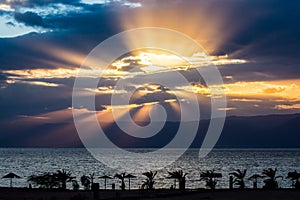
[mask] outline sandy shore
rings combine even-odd
[[[115,191],[109,190],[105,191],[101,190],[98,193],[98,195],[94,196],[94,193],[90,191],[66,191],[33,189],[11,188],[0,188],[0,200],[68,200],[72,200],[115,199],[174,199],[205,200],[254,200],[300,200],[300,191],[292,190],[288,189],[274,190],[250,190],[252,189],[244,190],[217,190],[213,191],[205,190],[197,190],[182,192],[174,190],[166,190],[144,191],[135,190],[129,191]]]

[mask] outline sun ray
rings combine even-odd
[[[149,113],[152,107],[151,105],[145,105],[141,107],[138,109],[139,110],[135,112],[133,116],[133,119],[136,123],[140,122],[144,122],[149,120],[150,119],[149,117]]]
[[[172,108],[177,114],[180,114],[181,112],[180,106],[177,101],[171,101],[173,102],[168,102],[169,104]]]
[[[202,3],[202,6],[194,6],[193,4],[185,3],[161,3],[159,8],[157,7],[145,2],[146,5],[133,10],[130,14],[126,13],[120,16],[122,29],[127,30],[132,28],[149,27],[163,27],[183,32],[193,38],[204,46],[204,47],[209,53],[214,51],[220,47],[226,40],[232,36],[235,30],[231,25],[231,29],[225,27],[230,25],[228,21],[229,17],[223,9],[213,15],[211,13],[212,6],[208,3]],[[129,44],[135,41],[138,38],[129,38]],[[176,44],[176,41],[173,41],[170,37],[169,44],[172,45],[171,43]],[[207,19],[209,16],[209,24]],[[156,41],[152,41],[154,45]],[[188,48],[184,48],[182,49],[188,50]]]

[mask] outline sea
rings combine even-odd
[[[210,169],[223,174],[217,185],[217,188],[229,188],[229,173],[236,169],[247,169],[246,180],[245,178],[246,187],[251,188],[253,184],[247,178],[254,174],[260,174],[264,169],[271,168],[277,168],[277,175],[282,175],[284,179],[278,178],[279,187],[284,188],[291,188],[291,180],[286,178],[288,172],[296,170],[300,173],[300,149],[215,149],[209,153],[206,157],[199,159],[198,157],[199,149],[188,149],[179,159],[167,166],[159,170],[155,179],[155,188],[169,188],[176,183],[171,179],[167,179],[168,171],[172,171],[180,169],[187,173],[186,180],[186,187],[192,189],[205,188],[205,183],[200,180],[200,173]],[[29,183],[27,180],[30,175],[37,174],[41,174],[45,172],[53,172],[64,169],[72,172],[72,174],[80,184],[80,176],[95,173],[95,182],[100,183],[100,189],[104,189],[104,180],[99,178],[99,176],[106,175],[113,177],[115,173],[119,173],[118,169],[112,169],[96,159],[84,148],[0,148],[0,176],[2,177],[8,173],[13,172],[22,177],[18,179],[13,179],[13,187],[28,187]],[[130,180],[131,189],[136,189],[140,188],[143,181],[145,179],[141,172],[132,174],[137,177]],[[110,189],[114,183],[119,190],[120,181],[117,178],[107,179],[107,188]],[[0,187],[8,187],[11,180],[0,178]],[[121,155],[113,155],[111,159],[122,159]],[[258,180],[258,187],[263,187],[263,180]],[[176,154],[177,149],[170,149],[167,154],[173,151]],[[126,156],[126,162],[130,162],[131,158]],[[71,189],[72,185],[68,182],[67,187]],[[129,180],[125,179],[126,188]],[[137,151],[145,151],[148,149],[139,149]],[[162,154],[161,162],[164,162]]]

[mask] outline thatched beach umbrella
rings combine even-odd
[[[100,176],[99,178],[104,179],[105,183],[105,191],[106,189],[106,185],[107,179],[112,179],[112,177],[105,175],[104,176]]]
[[[130,180],[131,178],[135,178],[137,177],[131,174],[127,174],[124,178],[128,178],[129,180],[129,191],[130,189]]]
[[[12,187],[12,179],[15,178],[21,178],[21,177],[13,173],[10,173],[6,175],[1,178],[9,178],[10,180],[10,187]]]

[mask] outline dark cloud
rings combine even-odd
[[[118,71],[129,72],[133,72],[131,73],[136,72],[145,72],[139,67],[141,66],[135,66],[129,65],[131,66],[125,66],[119,69],[116,70]]]
[[[272,98],[271,95],[268,99],[264,98],[247,98],[247,100],[244,99],[239,96],[227,96],[228,108],[234,108],[231,110],[227,111],[227,115],[230,116],[234,115],[237,116],[253,116],[271,114],[279,114],[277,113],[284,114],[294,113],[298,112],[292,109],[284,109],[280,110],[276,109],[276,106],[284,104],[287,105],[299,104],[299,101],[295,101],[292,103],[288,102],[286,99],[282,98]],[[279,102],[280,99],[283,102]]]
[[[232,37],[218,50],[224,52],[231,53],[235,56],[250,59],[255,59],[260,61],[275,60],[299,62],[299,56],[300,46],[299,47],[300,39],[298,36],[300,33],[300,27],[296,25],[300,23],[300,14],[299,10],[300,6],[300,1],[294,1],[286,3],[279,0],[273,0],[259,1],[253,0],[255,1],[236,1],[235,6],[234,4],[235,10],[230,14],[233,25],[234,23],[241,27],[239,31],[235,32]],[[298,58],[294,60],[295,56]]]
[[[11,26],[14,27],[16,25],[12,22],[7,22],[6,24],[7,26]]]
[[[116,29],[118,25],[117,19],[119,12],[121,12],[123,8],[120,6],[116,5],[112,7],[107,7],[102,4],[97,5],[81,5],[83,12],[76,12],[70,13],[66,15],[51,15],[45,18],[46,23],[52,26],[56,29],[70,31],[66,34],[86,34],[93,33],[91,34],[100,33],[104,33],[112,29]]]
[[[46,6],[50,4],[60,3],[63,4],[76,4],[80,2],[80,0],[25,0],[27,1],[21,0],[15,0],[10,2],[10,6],[14,8],[23,7],[29,7],[42,6]]]
[[[6,83],[7,78],[6,74],[5,74],[1,72],[0,73],[0,91],[2,87],[2,89],[5,88],[7,85],[7,81]],[[1,100],[1,96],[0,94],[0,98]]]
[[[46,28],[48,28],[50,27],[46,24],[45,23],[42,17],[37,14],[33,12],[26,12],[24,13],[15,13],[14,17],[16,21],[25,24],[27,26],[34,26]]]
[[[0,50],[1,52],[0,57],[1,69],[21,69],[44,68],[66,68],[79,67],[81,62],[74,66],[74,61],[70,58],[59,58],[59,56],[53,54],[51,47],[55,47],[55,49],[61,49],[80,54],[84,57],[98,44],[110,36],[119,32],[118,22],[117,18],[118,14],[122,9],[112,8],[108,8],[103,5],[95,5],[92,10],[91,5],[83,5],[85,10],[81,13],[68,13],[61,15],[50,15],[43,18],[36,13],[31,12],[21,13],[16,13],[15,17],[18,21],[23,23],[28,26],[38,26],[42,28],[50,28],[54,31],[39,34],[37,33],[32,33],[18,37],[6,39],[4,38],[0,39]]]
[[[222,79],[227,83],[231,82],[246,81],[271,81],[282,80],[295,79],[299,79],[300,71],[300,67],[296,63],[292,64],[291,62],[290,64],[283,62],[284,63],[279,63],[268,61],[270,62],[256,62],[252,63],[240,64],[229,65],[219,66],[219,69],[223,77],[232,76],[232,78],[228,79]]]
[[[16,83],[12,84],[8,84],[5,89],[0,89],[0,110],[1,108],[0,118],[4,119],[18,115],[37,115],[42,113],[49,112],[56,110],[65,109],[71,106],[72,89],[68,87],[47,87],[43,86],[20,83]]]

